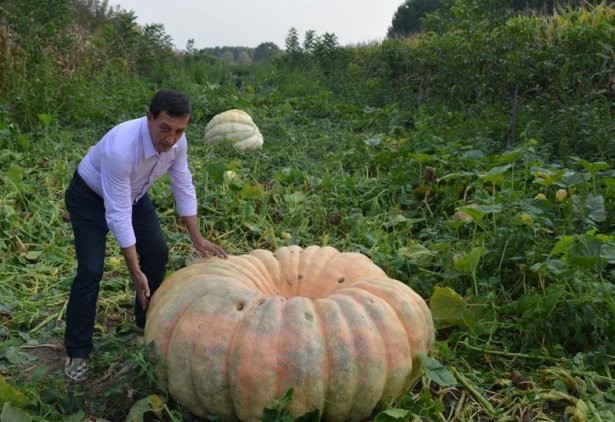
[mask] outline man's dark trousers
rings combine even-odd
[[[74,235],[76,256],[78,264],[77,273],[73,281],[67,308],[65,339],[66,354],[72,358],[87,358],[93,347],[92,340],[96,314],[96,307],[100,282],[103,276],[106,251],[106,239],[109,231],[105,217],[104,200],[97,194],[76,173],[65,194],[65,203],[70,216]],[[147,193],[132,207],[132,222],[136,240],[136,246],[141,270],[147,277],[151,296],[163,281],[168,260],[168,249],[155,208]],[[134,308],[136,325],[142,328],[145,323],[146,312],[135,297]]]

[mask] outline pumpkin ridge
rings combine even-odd
[[[165,284],[164,289],[161,287],[154,295],[160,298],[176,290],[180,292],[175,297],[175,301],[167,301],[153,298],[147,313],[148,319],[158,319],[163,316],[164,325],[162,329],[158,328],[156,335],[160,338],[165,339],[169,338],[168,334],[173,332],[180,317],[196,301],[204,296],[193,293],[205,292],[206,295],[211,286],[200,283],[199,274],[195,274],[187,271],[188,279]],[[162,357],[165,358],[167,354],[169,341],[157,341],[157,346]],[[145,342],[148,342],[150,338],[150,331],[147,326],[144,335]],[[192,287],[193,283],[197,287]]]
[[[279,366],[279,358],[277,353],[264,353],[260,348],[277,350],[279,347],[281,334],[279,329],[272,328],[268,332],[266,337],[261,331],[258,338],[256,332],[263,321],[273,323],[277,327],[281,326],[282,320],[280,316],[286,301],[281,297],[273,297],[265,300],[261,305],[250,307],[251,313],[244,313],[243,317],[239,320],[228,351],[228,357],[232,398],[236,414],[242,420],[255,420],[263,409],[260,403],[266,402],[269,404],[278,397],[275,392],[279,389],[279,376],[270,376],[276,373]],[[260,369],[264,373],[268,373],[269,376],[259,381],[253,372],[265,365],[273,370]],[[270,315],[263,307],[271,307],[276,315]],[[248,346],[248,352],[243,351]],[[262,341],[265,337],[269,341]],[[269,337],[272,332],[274,337]]]
[[[250,255],[260,260],[267,271],[270,278],[272,286],[276,292],[277,296],[287,297],[284,293],[284,283],[282,277],[281,265],[272,252],[265,250],[256,250],[251,252],[250,251]]]
[[[266,283],[266,274],[263,275],[260,267],[255,264],[256,259],[249,255],[244,255],[235,257],[239,264],[241,264],[241,269],[239,273],[245,280],[250,282],[258,291],[269,296],[276,294],[271,287],[270,283]]]
[[[291,246],[286,248],[280,249],[275,252],[274,256],[278,261],[280,265],[280,272],[282,283],[286,288],[283,295],[288,298],[296,297],[298,292],[299,270],[299,262],[301,258],[301,248],[297,246]]]
[[[418,361],[418,354],[422,353],[426,354],[433,343],[434,339],[433,325],[428,307],[419,306],[420,313],[416,311],[415,307],[417,304],[415,297],[416,293],[413,290],[401,289],[407,286],[399,281],[390,278],[390,281],[395,281],[399,284],[389,282],[379,288],[376,293],[381,297],[386,297],[386,300],[394,309],[403,326],[410,344],[410,349],[414,357],[412,375],[413,379],[417,374],[421,365],[417,365]],[[371,279],[361,280],[361,288],[371,292],[374,288]],[[405,296],[409,294],[410,303],[401,302],[400,293]],[[429,327],[428,331],[425,327]]]
[[[220,347],[227,351],[227,356],[233,349],[233,345],[242,321],[249,317],[250,310],[257,308],[265,297],[241,283],[237,283],[244,290],[237,296],[228,295],[221,289],[213,289],[210,296],[197,304],[189,311],[197,315],[206,311],[226,327],[223,333],[206,326],[202,334],[195,336],[199,340],[193,343],[198,345],[191,356],[195,359],[192,368],[203,368],[197,372],[194,383],[200,403],[203,407],[216,410],[221,413],[231,414],[235,406],[232,387],[229,375],[231,371],[229,358],[220,359],[215,350]],[[217,388],[210,387],[206,392],[199,382],[203,382],[209,387],[212,383],[212,377],[217,374],[212,374],[212,365],[204,369],[203,360],[212,363],[216,359],[224,363],[215,365],[218,377],[224,384],[218,384]],[[214,406],[213,399],[224,402],[223,409]],[[233,283],[231,282],[223,287],[230,289]],[[202,359],[195,358],[200,354],[206,357]],[[238,303],[242,304],[241,309],[237,307]],[[225,397],[220,397],[221,393]]]
[[[321,280],[321,275],[325,267],[329,265],[330,261],[340,254],[336,249],[328,246],[320,247],[313,245],[304,249],[300,261],[298,271],[301,276],[303,281],[300,290],[300,294],[306,297],[315,298],[321,297],[321,288],[323,283]]]
[[[357,301],[364,309],[374,323],[383,342],[384,354],[384,360],[387,366],[386,373],[385,388],[380,396],[381,400],[389,400],[401,395],[412,372],[411,347],[407,339],[405,329],[395,309],[389,302],[372,292],[353,285],[337,292],[334,294],[348,295]]]
[[[347,295],[331,295],[330,298],[338,303],[347,320],[356,322],[348,325],[352,334],[351,339],[354,344],[355,359],[358,363],[356,378],[362,382],[356,382],[357,388],[350,401],[351,405],[348,410],[349,420],[362,420],[367,417],[378,402],[384,381],[383,370],[379,366],[382,362],[381,357],[384,345],[381,338],[377,334],[377,327],[366,313],[364,308],[353,301]],[[373,394],[374,390],[378,393]]]
[[[324,386],[324,379],[326,375],[323,364],[327,351],[323,345],[324,333],[319,325],[315,323],[315,311],[314,301],[305,297],[297,296],[288,300],[283,308],[281,334],[280,355],[283,357],[281,361],[283,370],[280,374],[282,391],[293,387],[293,401],[287,406],[291,414],[298,416],[316,409],[322,409],[325,391]]]
[[[358,366],[353,360],[348,359],[344,359],[336,353],[337,349],[333,346],[340,341],[339,339],[345,336],[340,336],[331,329],[331,315],[335,315],[338,322],[337,327],[341,332],[352,333],[352,328],[337,302],[328,298],[319,298],[314,301],[317,312],[322,323],[322,330],[324,339],[326,346],[326,366],[329,374],[326,378],[326,385],[321,416],[324,420],[329,419],[334,420],[339,419],[335,414],[346,414],[348,411],[347,403],[341,403],[333,399],[337,396],[346,393],[356,385],[347,381],[356,374]],[[349,371],[331,371],[337,368],[339,364],[349,365],[351,367]],[[350,397],[354,397],[357,389],[355,387]],[[346,345],[354,347],[354,341]],[[346,379],[341,379],[343,374],[347,374]],[[324,324],[325,319],[330,324]]]

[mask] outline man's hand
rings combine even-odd
[[[147,310],[150,294],[147,278],[143,272],[139,270],[139,271],[135,273],[131,273],[131,277],[136,292],[137,298],[141,305],[143,310]]]
[[[193,245],[200,255],[205,257],[209,257],[212,253],[221,258],[225,260],[228,256],[224,250],[220,247],[212,242],[206,239],[199,235],[193,238]]]
[[[192,216],[184,216],[182,219],[187,228],[195,248],[201,256],[208,257],[213,254],[225,260],[228,256],[222,248],[202,237],[200,233],[198,220],[196,215]]]
[[[136,249],[135,245],[120,249],[124,257],[136,292],[137,297],[144,311],[147,309],[150,292],[147,278],[140,268],[138,263]]]

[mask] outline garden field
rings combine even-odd
[[[114,123],[144,115],[151,94],[160,86],[182,89],[191,99],[194,117],[188,129],[190,166],[197,191],[203,235],[234,255],[291,245],[326,245],[367,255],[391,277],[409,285],[428,302],[438,332],[431,358],[423,358],[423,374],[404,396],[383,404],[372,414],[375,421],[433,420],[438,421],[615,421],[615,129],[613,123],[613,6],[602,5],[594,9],[561,14],[558,22],[517,18],[501,26],[477,28],[472,38],[462,30],[354,48],[320,45],[324,50],[296,51],[265,65],[222,64],[196,54],[177,59],[169,55],[145,77],[137,65],[121,60],[71,73],[40,57],[28,57],[28,44],[5,49],[15,60],[2,62],[3,81],[12,95],[0,95],[0,421],[189,421],[197,419],[175,401],[155,375],[148,348],[132,327],[133,289],[120,250],[111,236],[100,296],[90,374],[86,383],[69,383],[64,376],[64,316],[76,263],[69,218],[64,205],[64,192],[81,157]],[[242,153],[225,144],[205,144],[204,127],[215,114],[235,107],[249,112],[265,138],[262,150]],[[157,208],[170,249],[169,274],[199,259],[175,211],[168,181],[165,177],[149,191]],[[264,421],[293,420],[286,409],[291,392],[265,410]],[[489,34],[493,41],[480,64],[452,54],[461,48],[470,56]],[[543,24],[561,44],[537,47]],[[506,44],[511,32],[536,36],[520,46]],[[16,70],[23,64],[33,78],[20,79]],[[508,81],[501,77],[519,69]],[[438,66],[448,59],[449,71]],[[86,54],[79,65],[89,67]]]

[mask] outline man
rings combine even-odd
[[[71,290],[67,310],[65,340],[67,356],[64,372],[68,378],[77,381],[86,380],[88,357],[91,351],[99,285],[103,275],[107,233],[111,231],[120,247],[136,292],[134,307],[136,330],[143,331],[148,300],[163,281],[168,260],[168,250],[155,209],[147,193],[150,186],[164,174],[168,173],[178,213],[186,226],[195,249],[204,257],[212,253],[222,258],[228,257],[224,250],[201,236],[197,216],[196,194],[187,162],[187,140],[185,134],[191,115],[191,108],[186,96],[174,90],[160,90],[152,98],[149,110],[144,117],[124,122],[111,129],[87,154],[80,163],[66,192],[65,201],[71,218],[78,266]]]

